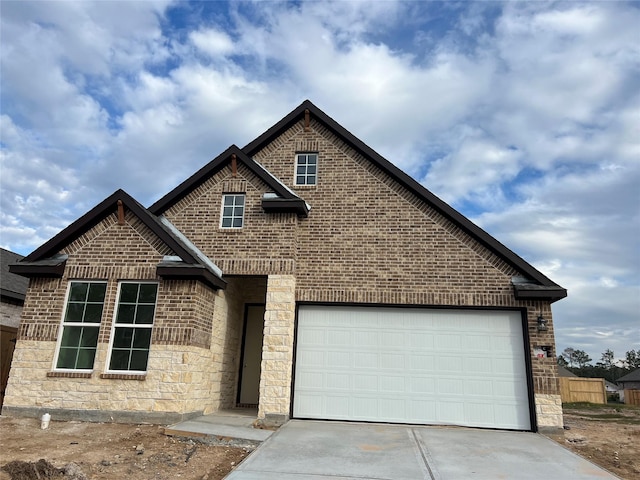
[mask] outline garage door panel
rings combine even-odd
[[[495,428],[530,429],[529,405],[520,314],[516,312],[492,311],[459,311],[386,308],[305,306],[299,309],[293,416],[301,418],[464,425]]]

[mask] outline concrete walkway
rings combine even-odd
[[[275,433],[225,478],[232,480],[320,480],[324,478],[334,480],[364,479],[379,480],[449,480],[472,479],[477,480],[512,479],[524,480],[557,479],[585,480],[590,479],[616,479],[613,475],[576,455],[549,439],[539,434],[450,427],[432,427],[326,422],[292,420]]]
[[[257,417],[257,411],[250,409],[234,409],[221,411],[208,415],[198,417],[166,427],[164,433],[171,436],[195,437],[207,443],[217,443],[237,446],[239,445],[256,446],[271,436],[274,431],[253,428],[253,424]]]

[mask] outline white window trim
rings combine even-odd
[[[244,227],[245,223],[246,203],[246,193],[224,193],[222,196],[221,206],[220,213],[220,217],[219,228],[225,230],[240,230]],[[242,216],[242,226],[238,227],[230,226],[229,227],[223,226],[223,218],[225,203],[225,197],[232,197],[242,196],[244,199],[243,209]],[[233,219],[238,217],[232,216],[232,225],[233,223]],[[234,207],[235,209],[235,202]]]
[[[71,322],[65,323],[65,320],[72,283],[96,283],[107,284],[107,280],[92,280],[74,279],[68,281],[65,296],[56,346],[51,370],[57,372],[91,373],[94,371],[96,358],[94,356],[94,368],[90,369],[80,369],[58,368],[57,365],[65,326],[75,327],[76,326],[96,326],[100,329],[102,322],[102,316],[99,323],[95,324],[93,323],[89,324],[82,322]],[[103,310],[102,314],[104,316],[104,308],[107,302],[107,292],[105,292],[105,298],[103,304]],[[99,336],[96,346],[96,356],[99,342]]]
[[[132,375],[146,375],[148,371],[148,361],[151,353],[152,341],[150,341],[147,363],[147,370],[111,370],[110,368],[112,352],[116,326],[116,321],[120,299],[120,293],[122,284],[128,283],[143,284],[154,284],[159,286],[159,282],[143,280],[122,280],[118,282],[116,298],[113,311],[113,316],[110,331],[110,335],[106,359],[105,360],[105,368],[104,373],[109,374]],[[118,327],[141,328],[148,328],[152,330],[155,324],[155,317],[157,310],[159,287],[156,293],[156,302],[155,304],[153,320],[151,324],[118,324]]]
[[[316,187],[318,184],[318,176],[319,156],[319,152],[298,152],[295,157],[294,168],[294,173],[293,171],[294,176],[293,180],[295,186],[310,187]],[[297,183],[298,175],[297,171],[298,167],[298,160],[301,155],[316,155],[316,173],[314,174],[315,178],[315,183],[311,184],[308,183]],[[306,182],[306,180],[309,175],[305,171],[304,177]]]

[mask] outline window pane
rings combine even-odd
[[[90,283],[89,286],[89,290],[87,300],[89,302],[94,302],[103,303],[104,301],[106,289],[106,284],[102,283]]]
[[[71,286],[69,297],[69,301],[77,301],[84,302],[86,298],[87,294],[88,287],[88,283],[73,282]]]
[[[60,348],[58,359],[56,367],[59,368],[66,368],[71,369],[75,368],[75,362],[76,358],[77,350],[76,348]]]
[[[83,303],[69,303],[67,307],[67,311],[65,319],[65,322],[82,322],[85,304]]]
[[[233,207],[229,206],[230,207],[225,206],[223,210],[223,216],[228,217],[232,216],[233,214]]]
[[[137,298],[138,290],[138,284],[124,283],[121,285],[120,298],[120,302],[135,303]]]
[[[157,285],[155,284],[140,284],[139,300],[137,300],[141,303],[151,303],[155,304],[156,299]]]
[[[135,308],[136,309],[135,305],[119,305],[117,314],[116,323],[134,323]]]
[[[132,343],[134,330],[133,328],[127,328],[117,327],[115,330],[113,345],[113,349],[122,348],[130,348]]]
[[[84,323],[100,323],[103,308],[103,304],[87,304],[84,317]]]
[[[133,348],[142,349],[148,349],[150,345],[151,335],[151,329],[147,328],[140,328],[135,331],[133,343]]]
[[[233,221],[233,227],[239,228],[242,227],[242,218],[234,218]]]
[[[130,370],[135,370],[146,371],[148,358],[148,350],[135,350],[131,352],[131,361]]]
[[[298,165],[296,174],[302,174],[302,175],[306,173],[306,167],[304,166],[299,166]]]
[[[99,329],[98,327],[84,327],[82,330],[82,335],[80,341],[80,346],[85,347],[91,347],[96,348],[97,344]]]
[[[110,370],[128,370],[129,354],[129,350],[117,350],[113,349],[110,366]]]
[[[234,210],[234,216],[237,217],[242,217],[243,215],[243,208],[245,208],[241,206],[239,207],[235,207]]]
[[[307,174],[315,174],[316,172],[316,166],[314,165],[307,167]]]
[[[79,345],[82,331],[82,327],[70,327],[66,326],[68,327],[64,327],[62,340],[61,341],[61,347],[76,347]]]
[[[300,185],[304,185],[305,183],[305,177],[303,176],[297,176],[296,179],[296,184]]]
[[[93,348],[89,349],[81,349],[78,351],[77,362],[76,368],[81,369],[92,369],[93,367],[94,360],[96,349]]]
[[[234,201],[234,197],[232,196],[227,195],[225,196],[224,197],[224,204],[225,206],[229,205],[229,206],[233,205]]]
[[[244,205],[245,201],[244,195],[239,195],[235,196],[235,205]]]
[[[311,185],[315,185],[316,183],[316,179],[315,175],[311,175],[307,177],[307,184]]]
[[[137,311],[136,319],[135,324],[153,324],[153,318],[155,306],[153,305],[139,305]]]
[[[226,218],[223,218],[222,225],[222,227],[227,228],[231,227],[232,223],[232,221],[230,217]]]
[[[307,158],[307,163],[310,165],[316,165],[317,161],[317,155],[309,155]]]

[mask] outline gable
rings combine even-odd
[[[215,288],[223,288],[226,284],[221,278],[221,274],[200,259],[196,248],[147,210],[123,190],[118,190],[47,242],[19,262],[10,265],[10,272],[27,277],[63,277],[69,256],[77,253],[82,256],[81,250],[91,244],[89,255],[94,259],[103,255],[106,262],[113,258],[124,257],[130,251],[150,250],[157,253],[157,274],[169,278],[196,278]],[[132,236],[141,244],[136,248],[132,243]]]
[[[236,146],[233,145],[152,205],[148,210],[156,215],[161,215],[185,197],[201,187],[206,181],[226,168],[230,168],[233,175],[235,175],[239,164],[243,165],[265,184],[273,195],[265,196],[262,201],[262,207],[266,212],[281,213],[295,213],[301,216],[306,216],[310,209],[309,205],[258,163],[249,157]]]
[[[494,255],[500,263],[508,264],[518,275],[513,287],[517,299],[549,299],[553,301],[566,297],[566,291],[508,248],[447,204],[350,133],[331,118],[307,100],[263,134],[244,147],[243,151],[249,156],[255,156],[266,163],[263,158],[284,145],[295,131],[300,137],[313,131],[324,131],[334,136],[338,141],[338,148],[343,151],[350,149],[365,160],[370,167],[378,170],[398,187],[406,192],[411,194],[428,208],[439,215],[450,225]],[[276,168],[272,165],[265,165],[269,169]],[[321,163],[318,171],[323,172]],[[313,204],[313,200],[308,198],[309,203]],[[274,173],[284,175],[277,171]]]

